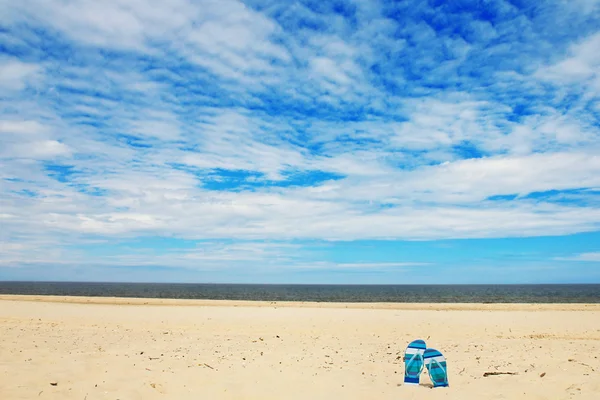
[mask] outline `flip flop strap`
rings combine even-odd
[[[408,371],[408,367],[411,365],[415,358],[416,357],[420,355],[419,352],[415,352],[410,359],[410,360],[407,361],[406,366],[406,371]],[[422,364],[419,373],[423,370],[424,364],[423,362]]]
[[[444,383],[447,383],[447,372],[445,368],[436,360],[432,358],[430,364],[434,362],[435,362],[444,373]]]

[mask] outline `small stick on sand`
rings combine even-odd
[[[485,372],[483,375],[483,377],[493,376],[498,375],[516,375],[519,373],[513,372]]]

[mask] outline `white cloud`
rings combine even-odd
[[[495,136],[499,134],[499,130],[493,126],[493,114],[501,111],[502,107],[498,107],[491,113],[486,113],[486,119],[482,119],[480,109],[485,108],[487,112],[492,108],[489,104],[482,102],[467,101],[462,94],[458,94],[456,100],[443,101],[429,98],[409,102],[410,112],[410,120],[395,127],[392,142],[395,146],[405,149],[414,150],[430,149],[454,145],[464,140],[489,140],[490,136]]]
[[[583,253],[579,254],[569,257],[562,257],[556,258],[557,260],[570,261],[574,261],[595,262],[600,262],[600,252],[590,252],[586,253]]]
[[[321,76],[326,79],[342,85],[349,84],[351,80],[343,70],[332,60],[327,58],[321,57],[316,57],[310,61],[311,67],[313,71],[318,75],[316,76]]]
[[[401,268],[412,267],[421,267],[429,265],[428,263],[410,262],[390,262],[368,263],[344,263],[322,262],[315,262],[317,263],[294,265],[291,268],[305,270],[377,270],[381,270]]]
[[[587,146],[598,146],[597,140],[598,128],[581,119],[580,115],[565,114],[550,108],[531,116],[526,116],[520,121],[508,121],[507,117],[513,111],[510,107],[494,102],[472,100],[470,95],[463,93],[450,93],[443,99],[428,98],[408,101],[404,104],[411,119],[402,123],[390,124],[388,128],[394,134],[388,138],[392,146],[403,150],[428,151],[460,145],[466,142],[480,152],[491,153],[507,152],[516,155],[527,155],[533,153],[559,150],[568,147],[581,149]]]
[[[36,22],[48,25],[66,34],[74,40],[100,46],[105,46],[113,48],[146,49],[145,40],[159,37],[164,34],[171,34],[175,30],[183,28],[189,23],[190,17],[199,11],[197,7],[193,7],[187,0],[177,0],[167,3],[152,0],[148,1],[136,0],[129,1],[117,0],[110,0],[99,3],[89,0],[62,0],[58,2],[50,0],[34,1],[25,1],[14,6],[13,21],[18,21],[18,17],[24,17]]]
[[[424,201],[440,204],[475,204],[495,195],[514,195],[523,196],[535,192],[600,187],[600,159],[592,151],[578,153],[555,153],[524,156],[501,156],[453,161],[433,166],[426,166],[409,171],[381,171],[375,176],[360,179],[359,174],[354,174],[346,180],[333,183],[327,186],[327,190],[319,190],[313,195],[325,199],[343,201],[371,201],[404,204]]]
[[[463,197],[468,201],[478,201],[493,195],[504,194],[526,195],[532,192],[578,188],[600,187],[600,158],[594,153],[583,153],[572,153],[536,154],[530,156],[512,157],[499,156],[488,158],[462,160],[437,166],[424,168],[407,175],[406,187],[411,195],[419,198],[429,192],[432,198],[448,196],[448,200],[455,201]]]
[[[0,150],[0,158],[7,158],[44,159],[50,159],[61,156],[67,156],[72,153],[72,149],[67,145],[51,138],[50,130],[45,126],[35,121],[16,121],[6,120],[0,122],[0,134],[4,145]]]
[[[0,122],[0,134],[25,135],[33,135],[44,132],[46,129],[44,126],[36,121],[17,121],[5,120]]]
[[[592,92],[596,95],[600,93],[600,54],[597,49],[600,48],[600,33],[596,33],[588,37],[579,43],[571,46],[568,56],[561,61],[553,65],[542,67],[536,72],[536,76],[542,79],[552,81],[563,84],[577,83],[586,85],[586,89]]]
[[[198,124],[193,131],[194,135],[190,140],[199,145],[202,151],[196,152],[189,151],[177,153],[181,163],[204,169],[222,169],[255,171],[264,173],[268,179],[280,180],[282,170],[290,166],[297,167],[304,167],[305,161],[301,149],[286,142],[278,137],[276,133],[270,133],[260,126],[265,122],[249,118],[233,110],[220,110],[212,116],[206,117],[204,122]]]
[[[166,141],[172,141],[180,138],[180,125],[175,116],[167,112],[146,111],[143,115],[142,113],[143,118],[137,118],[129,122],[127,132],[134,135],[148,136],[148,137],[160,139]]]
[[[63,1],[58,6],[55,1],[46,0],[33,4],[27,1],[15,7],[14,21],[25,19],[29,22],[41,23],[65,34],[73,40],[83,44],[105,48],[135,51],[159,56],[160,51],[154,46],[158,43],[170,47],[192,61],[207,68],[216,74],[250,83],[245,73],[272,73],[274,69],[269,62],[272,58],[287,62],[290,58],[285,48],[271,42],[270,36],[279,30],[278,26],[270,19],[235,0],[227,0],[195,2],[184,0],[176,0],[167,3],[155,0],[108,0],[101,3],[88,0]]]
[[[0,60],[0,89],[4,91],[18,91],[24,89],[28,83],[36,79],[40,71],[40,67],[38,65],[22,62],[18,60],[5,58]]]
[[[9,266],[36,263],[40,264],[57,265],[65,264],[76,265],[83,263],[94,265],[113,266],[155,266],[179,268],[188,268],[196,270],[218,268],[237,267],[250,264],[260,269],[260,263],[266,268],[280,267],[282,262],[295,264],[295,257],[300,250],[299,246],[287,243],[267,242],[253,242],[227,243],[215,241],[199,243],[194,248],[166,248],[156,249],[144,247],[140,248],[134,248],[125,246],[119,250],[112,249],[98,260],[90,261],[83,252],[73,251],[61,251],[59,242],[45,243],[39,241],[25,245],[18,243],[6,242],[0,243],[0,265]],[[44,255],[40,256],[36,248],[43,250]]]
[[[71,154],[71,149],[66,145],[55,140],[43,140],[41,141],[35,141],[20,145],[15,145],[7,149],[5,155],[9,157],[42,159],[47,160],[59,156],[66,156]]]

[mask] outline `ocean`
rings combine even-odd
[[[264,284],[190,284],[158,283],[106,283],[74,282],[6,282],[0,282],[0,294],[41,295],[122,297],[147,298],[196,299],[231,300],[290,301],[339,302],[387,302],[420,303],[600,303],[600,284],[558,284],[536,285],[318,285]]]

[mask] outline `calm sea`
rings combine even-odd
[[[190,299],[285,301],[348,302],[399,302],[422,303],[426,302],[455,303],[600,303],[600,284],[524,285],[328,285],[200,284],[144,283],[87,283],[65,282],[0,282],[0,294],[124,297]]]

